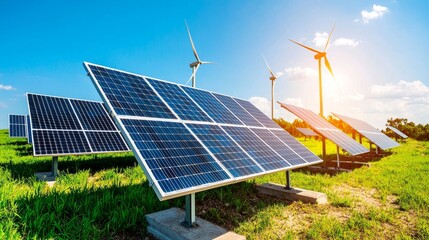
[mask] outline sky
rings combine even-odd
[[[189,26],[198,54],[203,61],[211,61],[216,63],[201,66],[197,74],[197,87],[249,100],[268,115],[270,114],[271,82],[262,55],[266,58],[272,70],[279,76],[275,85],[275,100],[308,108],[318,113],[319,106],[317,61],[313,57],[313,53],[287,40],[291,39],[322,51],[331,28],[335,25],[327,55],[336,78],[332,78],[323,64],[322,68],[325,116],[332,112],[364,120],[378,128],[383,128],[388,118],[405,118],[416,123],[429,124],[429,2],[412,0],[402,1],[322,1],[318,0],[296,1],[273,0],[269,1],[249,0],[147,1],[28,1],[24,3],[11,0],[0,0],[0,129],[8,129],[8,114],[28,114],[26,92],[93,100],[102,100],[81,64],[85,61],[178,83],[185,84],[191,75],[190,64],[194,59],[185,24],[185,19]],[[296,118],[276,103],[274,115],[292,121]]]

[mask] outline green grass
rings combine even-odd
[[[283,200],[258,195],[253,185],[268,182],[285,183],[285,176],[284,172],[268,175],[244,182],[203,192],[197,194],[197,215],[245,236],[249,239],[295,239],[299,238],[316,239],[373,239],[377,238],[388,239],[429,239],[429,143],[410,140],[393,150],[393,154],[371,163],[371,167],[367,167],[334,176],[292,172],[292,186],[323,192],[328,195],[329,205],[313,205],[296,202],[292,203]],[[50,170],[51,159],[47,157],[36,158],[31,156],[31,146],[26,144],[25,139],[12,139],[7,136],[7,131],[0,129],[0,239],[140,239],[146,236],[146,227],[145,214],[173,207],[183,207],[185,199],[181,198],[160,202],[157,198],[131,153],[59,157],[60,175],[52,188],[43,182],[35,181],[34,172]],[[299,139],[316,154],[321,154],[320,141]],[[336,154],[336,147],[328,141],[327,148],[328,154]]]

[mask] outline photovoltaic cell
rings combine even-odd
[[[61,155],[65,153],[69,154],[78,153],[87,153],[91,152],[83,131],[62,131],[40,130],[33,130],[34,144],[33,142],[34,150],[34,155]]]
[[[193,102],[179,86],[161,81],[151,79],[147,78],[150,83],[161,96],[180,118],[186,120],[212,122],[212,120]]]
[[[291,165],[299,165],[307,163],[304,159],[292,150],[282,141],[278,138],[268,129],[252,129],[252,131],[266,143],[284,159]]]
[[[26,128],[26,116],[24,115],[9,115],[9,136],[12,137],[27,137]]]
[[[408,136],[396,128],[391,126],[385,126],[401,137],[405,139],[409,137]]]
[[[292,148],[295,152],[304,158],[307,162],[312,163],[320,162],[320,158],[313,153],[309,150],[302,144],[294,138],[287,132],[282,129],[275,129],[277,130],[272,129],[271,132],[275,135],[287,145]]]
[[[36,156],[51,156],[81,154],[128,151],[130,151],[120,133],[109,116],[102,103],[96,102],[73,99],[34,94],[27,94],[30,113],[30,121],[29,128],[31,129],[33,137],[33,154]]]
[[[89,65],[92,73],[97,79],[98,83],[103,89],[106,96],[118,115],[142,116],[149,117],[175,119],[174,115],[155,93],[145,80],[139,76],[92,65]]]
[[[182,123],[140,120],[122,119],[124,125],[129,131],[130,136],[154,176],[155,177],[163,192],[167,193],[197,186],[221,181],[229,179],[228,175],[187,129]]]
[[[248,101],[242,100],[243,99],[234,98],[234,100],[238,103],[248,112],[261,123],[266,127],[269,128],[277,128],[281,129],[282,128],[278,125],[271,119],[267,116],[261,111]]]
[[[113,114],[116,122],[123,131],[147,177],[160,200],[164,200],[240,181],[270,172],[280,171],[306,165],[319,163],[323,161],[309,152],[301,151],[308,155],[311,161],[307,162],[296,159],[297,155],[288,150],[288,143],[272,134],[266,126],[279,131],[284,131],[248,101],[235,99],[227,96],[133,74],[132,76],[144,79],[149,88],[154,92],[147,92],[145,97],[138,97],[136,93],[141,86],[132,86],[127,78],[121,78],[122,74],[128,73],[88,63],[84,63],[86,70],[100,93],[108,108]],[[126,102],[133,98],[142,106],[150,107],[156,102],[162,102],[178,119],[171,118],[168,114],[164,116],[152,116],[143,111],[132,111],[128,116],[119,104],[111,104],[119,98]],[[122,85],[129,85],[131,89],[127,90],[127,95],[122,91],[128,87]],[[296,141],[292,143],[306,149],[303,145]],[[281,155],[292,160],[290,165]],[[258,137],[252,130],[258,132],[264,140]],[[278,153],[271,148],[266,141],[279,151]],[[94,68],[98,73],[94,74]],[[112,71],[116,73],[106,73]],[[118,94],[108,94],[113,92]]]
[[[103,104],[99,102],[87,101],[74,99],[70,99],[71,102],[74,109],[79,120],[82,125],[83,129],[88,130],[104,130],[117,131],[117,129],[103,106]]]
[[[334,126],[318,115],[307,109],[287,104],[280,103],[282,107],[286,109],[309,124],[309,125],[321,135],[326,138],[330,140],[352,155],[356,155],[368,152],[370,151],[360,144],[343,132],[338,129]]]
[[[266,170],[268,171],[270,170],[286,168],[290,166],[290,164],[284,160],[281,156],[274,151],[263,141],[248,128],[244,127],[239,127],[223,126],[222,128],[244,149],[248,152],[248,154]]]
[[[253,126],[262,127],[262,124],[260,123],[242,107],[231,97],[219,94],[217,94],[213,93],[213,95],[237,116],[245,125],[249,126]]]
[[[192,131],[209,149],[215,156],[227,169],[234,177],[240,177],[254,174],[259,173],[263,171],[231,138],[217,125],[194,124],[186,124]]]
[[[197,89],[186,87],[181,88],[186,91],[197,104],[213,119],[218,123],[237,124],[242,125],[239,119],[238,119],[226,108],[209,92]]]
[[[332,114],[344,122],[357,131],[357,132],[365,137],[379,147],[384,150],[395,147],[399,146],[399,144],[372,126],[365,122],[361,120],[342,115],[335,113]]]
[[[79,130],[83,129],[80,126],[77,118],[73,111],[72,107],[68,99],[48,96],[32,94],[27,94],[29,109],[31,115],[32,127],[34,129],[55,129]]]
[[[311,137],[312,136],[317,136],[319,135],[310,129],[306,128],[297,128],[299,127],[295,128],[302,134],[305,136]]]

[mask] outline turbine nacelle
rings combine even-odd
[[[326,57],[326,52],[321,52],[317,53],[315,56],[314,54],[314,59],[318,60],[324,57]]]

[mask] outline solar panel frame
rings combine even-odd
[[[353,156],[369,152],[369,150],[360,144],[340,130],[321,117],[310,110],[292,105],[278,102],[281,106],[292,113],[306,122],[313,128],[313,130],[322,136],[330,140]]]
[[[26,115],[27,127],[27,142],[31,144],[32,142],[32,131],[30,121],[31,123],[30,116],[31,115]]]
[[[332,112],[333,115],[341,120],[354,129],[360,134],[372,142],[377,146],[384,150],[385,150],[399,146],[399,143],[398,143],[387,136],[366,122],[358,119]]]
[[[30,127],[32,131],[32,138],[33,156],[60,156],[77,155],[96,154],[107,153],[122,152],[126,152],[131,151],[125,143],[125,146],[127,149],[115,151],[93,151],[89,140],[86,134],[88,132],[93,132],[98,130],[85,129],[80,121],[78,116],[74,108],[72,101],[90,102],[100,104],[102,105],[104,103],[97,101],[93,101],[80,99],[42,94],[31,93],[27,93],[27,100],[29,95],[34,95],[39,97],[54,98],[64,100],[70,105],[70,108],[76,118],[78,129],[64,129],[34,128],[33,125],[32,112],[30,104],[30,101],[27,102],[29,114],[30,123]],[[38,153],[34,133],[35,131],[56,132],[67,132],[70,134],[73,132],[82,132],[84,136],[85,140],[89,147],[89,150],[82,151],[68,152]],[[112,124],[116,130],[112,130],[98,131],[99,132],[109,132],[118,134],[124,143],[126,142],[121,133],[113,122],[111,118],[109,117]],[[102,107],[107,116],[109,115],[104,106]]]
[[[211,124],[216,125],[222,128],[225,126],[238,126],[247,128],[240,122],[236,124],[212,122],[201,122],[181,119],[150,83],[148,79],[153,79],[176,85],[180,87],[196,105],[200,107],[204,113],[211,117],[199,103],[183,89],[190,87],[179,84],[169,82],[155,78],[138,75],[145,79],[149,85],[153,88],[158,97],[163,101],[178,119],[170,119],[154,118],[139,116],[134,116],[118,115],[108,97],[104,92],[102,87],[98,82],[96,77],[91,71],[90,65],[96,66],[116,71],[127,73],[127,72],[95,64],[84,62],[84,67],[95,86],[107,108],[112,112],[114,121],[120,130],[124,133],[125,139],[136,157],[137,161],[147,177],[149,184],[153,189],[160,200],[165,200],[181,196],[222,186],[242,181],[267,174],[280,171],[288,170],[311,165],[316,164],[315,162],[304,164],[306,165],[292,166],[282,169],[277,169],[270,171],[265,171],[260,174],[248,175],[238,178],[234,177],[221,162],[208,148],[203,142],[186,124]],[[182,189],[172,192],[165,193],[160,187],[155,176],[152,173],[152,171],[146,162],[132,138],[127,128],[124,124],[124,120],[147,120],[163,122],[174,122],[183,123],[189,131],[215,160],[230,177],[230,179],[219,182],[215,182],[211,184],[202,185],[191,189]],[[214,97],[212,92],[204,90],[196,89],[199,91],[203,91],[209,94],[224,107],[223,103],[218,100]],[[260,127],[252,127],[255,128],[268,129],[262,126]],[[275,129],[282,129],[277,125],[275,125]],[[231,136],[227,134],[228,137],[234,140]],[[320,158],[318,163],[323,162]],[[226,108],[226,110],[231,111],[230,109]]]
[[[27,128],[26,115],[20,114],[9,114],[8,118],[9,120],[9,137],[14,138],[26,138],[27,136]],[[17,120],[20,119],[19,121]],[[23,119],[23,123],[22,121]]]
[[[394,127],[390,126],[385,126],[401,137],[405,139],[409,137],[398,129]]]

